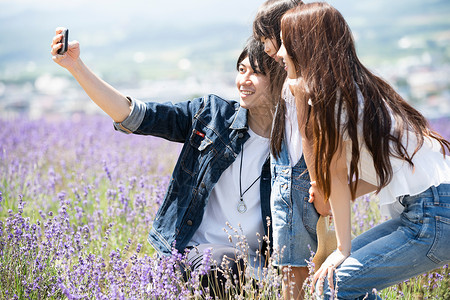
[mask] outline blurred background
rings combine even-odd
[[[86,64],[104,79],[125,94],[144,100],[177,102],[211,93],[233,99],[238,97],[234,83],[236,59],[251,32],[252,21],[263,0],[174,0],[170,1],[152,0],[89,0],[58,1],[50,0],[0,0],[0,117],[9,119],[24,115],[30,118],[55,118],[82,113],[91,114],[103,113],[88,98],[68,72],[53,62],[50,53],[50,44],[56,27],[63,26],[69,28],[69,40],[79,40],[81,47],[81,55]],[[387,79],[411,103],[431,119],[450,117],[450,0],[362,0],[356,1],[334,0],[328,2],[340,10],[352,28],[356,40],[358,53],[361,59],[371,70]]]

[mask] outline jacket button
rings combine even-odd
[[[188,220],[187,223],[188,226],[192,226],[193,224],[192,220]]]
[[[203,188],[207,187],[205,186],[207,185],[203,182],[201,182],[200,186]]]
[[[229,153],[227,151],[225,154],[224,152],[224,157],[227,158],[229,157]]]
[[[244,134],[243,136],[243,133],[239,133],[238,136],[238,138],[243,138]]]

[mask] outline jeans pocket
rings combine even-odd
[[[309,203],[306,197],[304,201],[303,199],[303,222],[305,227],[308,231],[311,234],[316,235],[316,230],[317,222],[319,218],[319,215],[316,210],[313,203]]]
[[[450,228],[450,219],[445,218],[440,216],[435,216],[435,237],[432,245],[427,255],[431,260],[437,264],[443,265],[450,262],[450,234],[449,236]]]

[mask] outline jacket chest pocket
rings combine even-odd
[[[185,147],[181,162],[181,165],[184,171],[192,176],[196,176],[205,164],[209,161],[215,156],[217,152],[213,145],[214,144],[213,139],[207,136],[203,130],[195,129],[194,127],[189,138],[189,142],[185,144]]]

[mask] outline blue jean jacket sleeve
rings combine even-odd
[[[116,130],[126,133],[132,133],[142,135],[151,135],[164,138],[171,141],[178,142],[184,142],[189,134],[195,112],[202,106],[204,102],[202,98],[197,98],[191,101],[180,102],[174,104],[170,103],[146,102],[145,103],[139,100],[129,98],[132,104],[132,110],[129,116],[122,122],[113,124]]]

